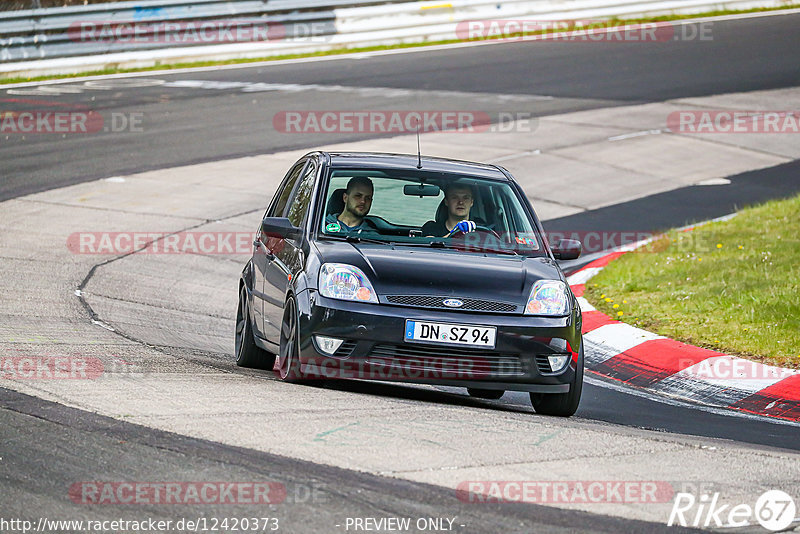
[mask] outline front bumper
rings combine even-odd
[[[436,384],[465,387],[557,393],[567,392],[575,379],[578,366],[584,365],[579,356],[581,344],[579,309],[566,317],[552,318],[505,314],[477,313],[407,307],[387,304],[370,304],[324,298],[317,291],[309,290],[297,295],[300,314],[300,359],[303,372],[309,377],[328,378],[352,378]],[[406,319],[435,322],[496,327],[495,347],[491,349],[406,341],[404,337]],[[333,355],[327,355],[319,350],[314,340],[315,334],[345,340]],[[569,354],[569,364],[557,373],[550,372],[547,355]]]

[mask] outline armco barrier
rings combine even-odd
[[[157,0],[145,2],[120,2],[0,13],[0,76],[31,76],[58,73],[75,73],[111,67],[122,68],[148,67],[167,63],[266,57],[278,55],[378,45],[459,39],[459,23],[480,20],[588,20],[677,13],[690,14],[715,10],[786,6],[797,0],[507,0],[501,2],[485,0],[439,0],[410,2],[398,0],[234,0]],[[87,40],[76,39],[69,31],[78,24],[95,21],[112,24],[146,23],[164,26],[169,23],[232,21],[278,26],[280,30],[275,37],[211,44],[199,40],[189,43],[168,39],[139,42],[113,39]]]
[[[81,41],[75,38],[75,31],[82,23],[111,24],[140,23],[210,22],[224,20],[243,20],[282,27],[284,35],[305,34],[305,27],[313,26],[320,36],[336,33],[333,9],[345,5],[368,5],[376,3],[386,4],[388,0],[347,0],[347,4],[335,0],[157,0],[144,2],[131,1],[4,12],[0,12],[0,62],[16,62],[26,60],[138,51],[165,47],[164,42],[141,42],[107,40],[103,41],[91,40]],[[171,39],[173,46],[186,46],[175,39]],[[292,30],[296,26],[304,26],[303,32]]]
[[[335,10],[337,33],[351,35],[383,33],[387,37],[404,40],[433,40],[460,39],[457,28],[459,22],[487,20],[529,20],[550,21],[607,19],[612,17],[631,18],[638,16],[684,13],[689,14],[721,10],[748,9],[758,7],[775,7],[788,5],[787,0],[734,0],[726,1],[692,0],[505,0],[501,2],[486,0],[465,0],[435,1],[399,3],[389,5],[342,8]]]

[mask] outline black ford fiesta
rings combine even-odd
[[[527,391],[537,413],[562,416],[574,415],[580,401],[583,376],[583,352],[580,308],[555,260],[578,258],[581,244],[566,239],[551,246],[544,240],[542,227],[524,193],[508,171],[499,166],[435,158],[388,154],[311,152],[299,160],[287,173],[276,193],[255,236],[253,255],[241,273],[236,330],[236,355],[238,366],[273,368],[282,381],[347,378],[420,383],[466,387],[471,396],[498,400],[506,390]]]

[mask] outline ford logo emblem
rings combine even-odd
[[[461,307],[463,306],[463,302],[461,300],[457,299],[445,299],[444,301],[443,299],[443,304],[448,307]]]

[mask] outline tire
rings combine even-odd
[[[504,395],[505,391],[503,390],[496,390],[473,388],[467,388],[468,395],[475,398],[494,400],[498,400]]]
[[[249,368],[264,368],[268,362],[271,355],[256,345],[253,336],[252,326],[250,322],[249,311],[249,303],[247,297],[247,288],[242,284],[239,296],[239,303],[236,320],[235,339],[235,348],[236,362],[237,366]]]
[[[566,393],[552,394],[530,393],[531,403],[536,413],[544,415],[567,417],[572,416],[577,410],[581,396],[583,380],[583,367],[584,363],[583,342],[581,346],[575,378],[570,385],[570,391]]]
[[[279,355],[276,358],[274,367],[279,379],[285,382],[296,383],[302,382],[304,378],[300,369],[299,352],[299,336],[298,317],[296,303],[294,297],[289,297],[284,307],[284,314],[281,326]]]

